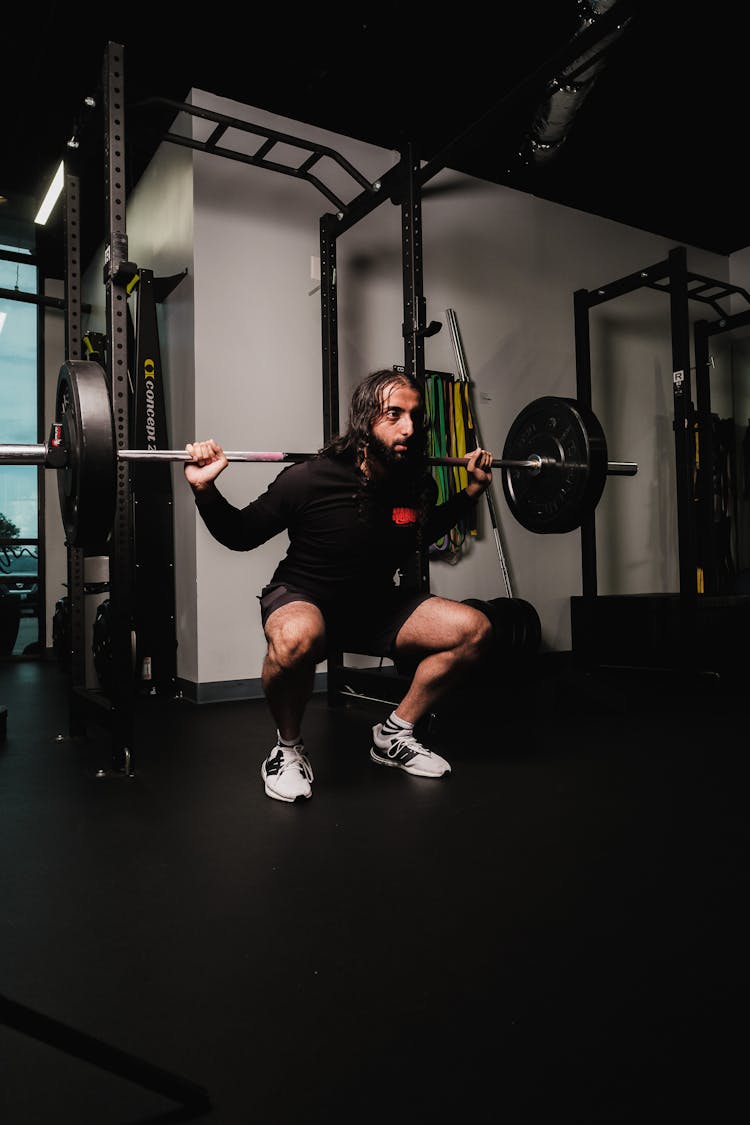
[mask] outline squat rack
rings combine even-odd
[[[591,512],[581,527],[582,595],[571,598],[571,620],[574,657],[586,666],[671,670],[708,675],[714,678],[734,674],[750,614],[750,598],[715,596],[715,553],[711,549],[710,492],[714,458],[710,411],[708,337],[750,322],[750,310],[731,317],[724,303],[738,296],[750,305],[750,294],[744,289],[688,270],[685,246],[674,247],[666,259],[596,289],[575,291],[574,300],[577,399],[591,406],[590,310],[608,301],[646,287],[668,294],[670,304],[674,438],[679,566],[679,589],[676,593],[597,596],[595,512]],[[719,319],[714,322],[696,321],[694,354],[698,403],[697,411],[692,402],[690,315],[690,301],[696,301],[713,310]],[[699,581],[699,562],[709,579],[708,586]],[[700,450],[700,467],[695,453]]]
[[[662,261],[595,289],[575,291],[574,303],[577,399],[591,407],[591,376],[590,309],[644,287],[666,293],[670,300],[672,375],[679,556],[679,592],[685,599],[697,594],[697,553],[694,474],[695,464],[695,427],[697,418],[701,447],[710,455],[710,437],[705,433],[706,373],[709,360],[705,340],[709,333],[724,331],[729,318],[737,324],[750,322],[750,311],[731,319],[721,302],[737,295],[750,304],[750,295],[743,289],[688,270],[686,248],[678,245]],[[597,593],[595,515],[593,511],[581,527],[582,591],[584,597],[594,598]],[[721,318],[715,325],[696,332],[696,379],[699,395],[699,413],[695,414],[691,393],[691,352],[689,307],[691,299],[709,307]]]
[[[717,594],[722,592],[713,511],[714,487],[713,473],[715,468],[716,453],[712,420],[709,342],[713,338],[750,325],[750,307],[730,315],[722,315],[715,321],[699,320],[694,323],[694,348],[696,371],[696,414],[700,439],[700,470],[697,477],[696,502],[698,539],[706,593]],[[742,290],[742,295],[750,306],[750,295]]]

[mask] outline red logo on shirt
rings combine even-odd
[[[392,511],[392,519],[395,525],[402,526],[416,523],[417,519],[417,513],[415,509],[403,507],[394,507]]]

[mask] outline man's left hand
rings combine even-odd
[[[490,484],[492,477],[491,467],[493,458],[490,452],[481,448],[477,448],[469,454],[466,469],[468,477],[467,493],[473,497],[482,493]]]

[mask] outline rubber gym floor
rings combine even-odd
[[[274,732],[263,700],[194,705],[152,696],[137,699],[133,778],[111,772],[110,735],[91,726],[84,737],[68,737],[67,676],[53,660],[0,663],[0,702],[7,707],[7,735],[0,747],[0,1057],[0,1117],[5,1125],[151,1125],[181,1121],[320,1125],[459,1121],[611,1123],[676,1122],[688,1113],[705,1121],[726,1121],[745,1100],[739,1034],[746,960],[740,875],[744,868],[746,720],[741,692],[658,678],[574,673],[534,674],[522,685],[500,674],[494,691],[452,700],[431,726],[431,744],[454,764],[451,776],[436,783],[378,767],[369,760],[369,727],[383,715],[383,705],[362,700],[338,707],[315,695],[304,728],[316,776],[313,800],[291,807],[265,797],[258,771]],[[132,1072],[91,1061],[91,1043],[127,1060]],[[46,1021],[53,1021],[60,1041],[49,1044]],[[195,1090],[207,1094],[208,1106],[189,1102]]]

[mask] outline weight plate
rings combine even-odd
[[[109,598],[105,598],[97,607],[92,632],[92,650],[96,675],[101,689],[108,697],[112,698],[115,685],[112,640],[113,633],[111,603]],[[130,665],[129,670],[132,682],[134,682],[136,663],[136,631],[131,629],[130,640]]]
[[[100,365],[92,361],[68,361],[60,368],[56,396],[55,420],[63,426],[63,443],[67,452],[67,465],[58,470],[58,488],[61,512],[68,544],[92,554],[105,553],[113,523],[116,497],[115,488],[115,449],[111,402],[105,374]]]
[[[462,603],[470,606],[484,613],[489,619],[493,627],[494,637],[494,656],[512,663],[536,656],[541,642],[541,622],[535,607],[528,601],[514,597],[498,597],[487,601],[473,598],[462,599]]]
[[[573,399],[545,396],[531,402],[518,415],[508,433],[502,455],[502,460],[527,460],[536,456],[552,459],[556,464],[542,467],[539,471],[504,467],[502,471],[503,490],[511,512],[521,525],[536,533],[552,533],[567,532],[579,527],[594,510],[601,496],[606,481],[608,460],[606,441],[602,427],[591,410]]]

